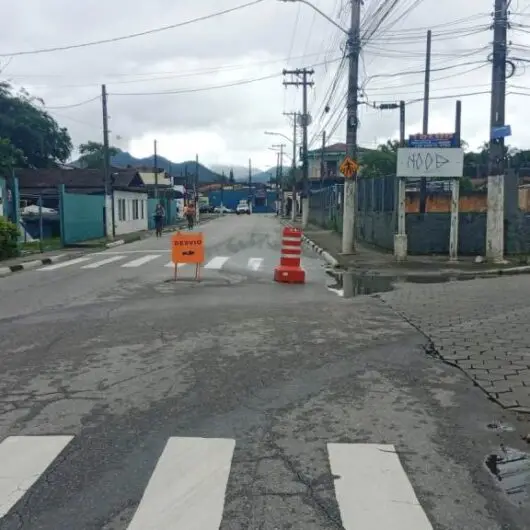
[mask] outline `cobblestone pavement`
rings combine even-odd
[[[430,338],[437,353],[446,361],[459,367],[494,400],[504,407],[519,412],[530,413],[530,276],[512,276],[492,279],[483,279],[433,284],[401,284],[396,290],[380,295],[380,299],[399,312],[410,322]]]

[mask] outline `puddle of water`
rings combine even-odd
[[[487,428],[490,430],[498,432],[513,432],[514,428],[510,426],[497,421],[490,422],[492,423],[487,424]]]
[[[349,298],[357,296],[374,294],[376,293],[387,292],[393,289],[394,278],[390,277],[376,276],[362,276],[347,272],[345,272],[336,277],[336,283],[327,287],[344,298]]]
[[[500,487],[512,503],[518,506],[525,504],[530,498],[530,454],[514,449],[506,448],[502,447],[500,453],[490,455],[485,459],[485,464],[489,471],[497,480]]]

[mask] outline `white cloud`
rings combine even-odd
[[[274,165],[276,154],[267,148],[280,139],[264,135],[266,129],[290,136],[292,129],[282,112],[301,111],[301,90],[282,86],[282,76],[239,86],[237,82],[281,73],[283,68],[303,67],[341,56],[345,36],[307,6],[266,0],[258,5],[206,21],[129,40],[61,52],[12,57],[1,76],[43,98],[58,121],[69,128],[75,144],[101,138],[101,101],[73,107],[53,110],[99,96],[102,82],[108,84],[111,142],[141,157],[151,153],[153,138],[158,138],[159,153],[176,161],[194,158],[197,152],[204,163],[246,165],[250,156],[257,167]],[[429,129],[433,133],[453,130],[455,95],[489,90],[491,68],[487,62],[492,38],[490,27],[492,6],[479,0],[425,0],[388,31],[382,30],[364,47],[361,74],[363,100],[374,102],[421,99],[426,29],[433,29],[431,98]],[[239,5],[246,0],[203,0],[193,3],[182,0],[159,0],[132,4],[124,0],[107,1],[103,13],[99,2],[69,2],[65,0],[49,0],[28,10],[22,3],[3,6],[3,20],[9,20],[0,34],[0,49],[3,53],[80,43],[124,35],[195,18]],[[344,96],[346,76],[342,76],[328,114],[321,116],[338,63],[331,64],[315,67],[314,86],[309,96],[309,108],[315,119],[310,132],[316,146],[321,140],[315,135],[325,126],[333,141],[344,141],[346,123],[336,121],[342,109],[326,124]],[[359,143],[369,146],[398,135],[398,111],[379,111],[362,104],[360,114]],[[474,147],[487,139],[489,128],[489,94],[463,97],[463,137]],[[530,142],[530,130],[526,128],[527,96],[508,94],[506,122],[512,125],[511,145],[524,146]],[[512,5],[511,56],[527,59],[530,51],[529,20],[521,1]],[[315,5],[346,26],[349,16],[346,0],[313,0]],[[421,131],[422,101],[407,105],[407,133]],[[515,77],[509,81],[509,91],[528,92],[528,75],[520,62]],[[380,0],[365,0],[363,26],[367,27]],[[234,86],[212,90],[201,89],[234,83]],[[402,0],[402,6],[412,5],[412,0]]]

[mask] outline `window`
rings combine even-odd
[[[132,219],[134,220],[138,220],[139,218],[139,203],[138,199],[134,199],[132,202]]]
[[[143,219],[145,218],[145,201],[143,200],[140,201],[141,209],[141,213],[140,218]]]
[[[119,221],[125,221],[126,219],[126,203],[125,199],[118,199],[118,217]]]

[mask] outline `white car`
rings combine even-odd
[[[233,210],[230,209],[224,206],[219,206],[221,207],[215,207],[214,209],[214,213],[233,213]]]
[[[246,214],[250,215],[251,211],[250,210],[250,206],[245,202],[240,202],[237,207],[236,210],[236,214],[238,215],[242,214]]]

